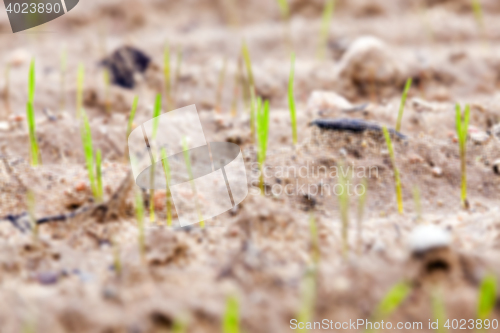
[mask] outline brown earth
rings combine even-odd
[[[484,30],[477,25],[469,0],[427,1],[339,0],[330,27],[326,60],[317,58],[323,1],[290,0],[291,20],[284,24],[276,1],[260,0],[237,3],[233,0],[149,1],[126,0],[81,2],[72,12],[55,21],[23,33],[11,34],[6,15],[0,14],[1,68],[10,67],[9,83],[0,79],[0,218],[0,285],[0,332],[169,332],[181,320],[190,332],[221,332],[227,297],[235,294],[239,303],[242,332],[287,332],[305,302],[301,289],[314,267],[315,243],[310,235],[310,216],[316,218],[320,258],[314,275],[313,321],[330,320],[337,322],[371,318],[380,300],[396,282],[409,281],[412,292],[386,321],[423,323],[423,332],[436,314],[432,310],[433,295],[440,292],[447,319],[476,319],[478,286],[488,272],[500,276],[500,178],[497,165],[500,154],[499,106],[500,68],[500,1],[483,0]],[[208,141],[227,141],[239,144],[246,160],[250,194],[237,208],[206,222],[208,226],[177,227],[165,227],[165,191],[156,191],[156,224],[147,219],[145,261],[140,257],[134,195],[140,191],[131,180],[126,154],[126,126],[133,97],[140,96],[135,125],[151,119],[155,95],[163,92],[163,50],[167,43],[172,52],[174,108],[196,104]],[[252,59],[257,95],[271,102],[271,112],[265,198],[257,189],[256,147],[251,134],[249,113],[237,75],[242,41],[247,42]],[[401,128],[407,140],[394,139],[396,159],[403,183],[404,215],[397,214],[393,169],[384,139],[379,132],[356,133],[322,130],[309,124],[320,118],[357,118],[394,128],[404,83],[410,76],[413,80]],[[78,63],[86,66],[84,104],[91,123],[94,146],[103,152],[104,205],[95,204],[90,192],[76,111],[76,75]],[[133,46],[151,57],[152,64],[131,91],[112,85],[107,96],[101,60],[123,45]],[[367,204],[360,232],[357,223],[358,196],[350,197],[349,254],[342,256],[342,227],[337,196],[329,191],[340,179],[329,171],[342,165],[357,170],[375,170],[370,176],[354,174],[351,180],[355,185],[367,178]],[[455,107],[455,103],[472,105],[467,151],[468,211],[460,207],[460,159],[455,133]],[[31,168],[25,109],[30,58],[36,59],[36,129],[43,165]],[[418,251],[411,247],[411,234],[421,225],[432,225],[449,233],[452,241],[446,246],[430,246]],[[292,146],[287,94],[291,50],[296,53],[295,89],[299,144]],[[28,207],[29,192],[34,192],[36,219],[48,218],[35,239],[29,228],[21,232],[13,223],[26,224]],[[63,85],[60,58],[67,49],[68,63]],[[226,63],[220,106],[217,101],[219,76]],[[421,218],[413,196],[415,187],[421,191]],[[302,167],[307,176],[286,174]],[[232,110],[234,91],[239,88],[236,110]],[[295,195],[279,192],[288,184]],[[492,318],[500,319],[498,300]],[[61,214],[69,217],[63,221],[54,221]],[[179,71],[177,52],[183,53]],[[144,191],[145,207],[151,199]],[[166,101],[162,112],[170,111]]]

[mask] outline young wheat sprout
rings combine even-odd
[[[314,309],[316,301],[317,295],[317,285],[316,281],[317,277],[317,269],[314,265],[307,269],[306,273],[301,282],[300,288],[301,296],[301,304],[300,309],[297,315],[297,322],[308,322],[312,321],[314,313]],[[301,332],[305,332],[309,331],[305,328],[303,328],[298,330]]]
[[[251,60],[248,48],[244,41],[242,48],[242,52],[243,58],[247,73],[247,80],[248,84],[247,89],[247,95],[249,96],[250,114],[250,118],[251,138],[252,142],[255,138],[255,113],[257,112],[255,106],[256,105],[255,86],[253,73]]]
[[[411,291],[411,288],[409,284],[405,282],[399,282],[390,289],[379,303],[376,308],[372,317],[372,321],[379,321],[384,320],[394,313],[401,305],[407,298]]]
[[[231,105],[231,116],[234,117],[237,115],[239,91],[239,83],[241,75],[241,72],[240,67],[237,62],[234,76],[234,80],[233,93]]]
[[[297,145],[298,140],[297,135],[297,130],[296,111],[294,93],[294,75],[295,69],[294,71],[295,63],[295,55],[296,54],[292,53],[291,60],[291,67],[289,81],[288,94],[288,98],[290,113],[291,122],[292,130],[292,141],[294,145]]]
[[[103,79],[105,87],[104,96],[105,102],[104,100],[105,105],[105,109],[107,113],[109,113],[111,108],[110,93],[110,84],[111,86],[110,74],[109,70],[105,68],[103,74]]]
[[[412,84],[412,80],[413,79],[409,78],[406,83],[401,100],[397,121],[396,128],[394,129],[399,132],[401,128],[401,124],[405,105],[406,103],[407,97]]]
[[[481,2],[481,0],[472,0],[472,6],[476,22],[482,34],[485,35],[485,30],[484,17],[483,10]]]
[[[26,108],[27,116],[28,127],[29,133],[30,144],[31,166],[38,166],[39,164],[40,156],[38,144],[36,136],[35,120],[34,107],[35,81],[35,63],[34,58],[31,62],[29,73],[29,80],[27,110]]]
[[[101,154],[101,150],[97,150],[96,155],[96,161],[95,165],[96,173],[96,180],[97,178],[96,185],[96,192],[98,201],[102,201],[103,197],[103,190],[102,177]]]
[[[470,105],[466,105],[464,113],[462,117],[461,111],[461,107],[458,103],[456,106],[456,130],[458,138],[461,170],[461,203],[463,208],[467,209],[469,206],[467,198],[467,188],[466,165],[466,144],[469,124],[470,114]]]
[[[168,46],[166,46],[164,52],[164,79],[166,98],[166,106],[168,111],[170,111],[172,106],[172,88],[171,77],[170,50]]]
[[[84,64],[79,64],[78,68],[77,77],[77,91],[76,102],[76,106],[77,118],[81,118],[83,110],[83,101],[84,81],[85,69],[83,65]]]
[[[342,225],[342,254],[345,259],[348,254],[349,249],[348,240],[349,216],[349,203],[348,184],[349,180],[347,175],[343,173],[344,165],[341,163],[340,168],[342,171],[339,176],[339,183],[341,186],[342,191],[338,197],[339,200],[340,214]]]
[[[118,276],[120,276],[122,272],[122,268],[121,255],[121,250],[119,242],[114,239],[111,242],[113,246],[113,265],[116,272]]]
[[[398,209],[399,214],[403,214],[403,205],[402,192],[400,176],[399,171],[396,165],[395,155],[391,139],[390,134],[386,127],[384,125],[383,131],[390,157],[393,168],[395,183],[396,194]]]
[[[415,209],[417,216],[417,221],[420,221],[422,218],[422,212],[421,199],[420,190],[418,186],[415,186],[413,189],[413,196],[415,205]]]
[[[83,142],[84,153],[88,175],[90,186],[94,197],[98,202],[102,200],[100,193],[97,183],[96,178],[95,172],[94,155],[93,148],[91,131],[89,121],[87,116],[84,110],[82,110],[82,116],[83,122],[81,128],[82,144]]]
[[[144,213],[144,206],[142,194],[140,191],[136,191],[135,203],[136,215],[139,232],[138,235],[138,243],[140,256],[143,263],[145,262],[145,254],[146,250],[145,246]]]
[[[199,220],[200,220],[200,224],[201,228],[205,228],[205,222],[199,206],[196,187],[194,182],[191,164],[191,159],[189,151],[188,143],[186,137],[183,137],[182,143],[183,147],[183,153],[185,161],[186,167],[190,181],[190,182],[192,189]]]
[[[357,217],[358,241],[357,247],[358,249],[358,254],[359,256],[362,252],[362,223],[364,215],[365,210],[367,193],[368,183],[366,178],[364,178],[362,182],[362,188],[364,189],[363,193],[359,196],[358,206]]]
[[[172,209],[171,194],[169,185],[171,178],[170,168],[168,160],[167,154],[164,148],[161,150],[162,164],[164,170],[166,181],[166,208],[167,222],[167,226],[172,226]]]
[[[328,45],[328,39],[330,26],[333,16],[335,5],[335,0],[326,0],[326,1],[322,16],[322,21],[320,33],[320,40],[318,48],[318,56],[320,60],[324,60],[326,56],[326,53]]]
[[[10,84],[10,61],[5,67],[5,81],[4,94],[5,108],[8,114],[12,113],[11,112],[10,105],[10,88],[9,90]]]
[[[266,101],[262,104],[258,98],[257,107],[257,112],[256,116],[257,128],[258,150],[258,162],[260,169],[260,187],[262,195],[266,194],[265,193],[264,188],[264,165],[266,157],[267,151],[268,138],[269,128],[269,101]]]
[[[178,47],[177,50],[176,64],[175,75],[175,81],[174,92],[177,93],[180,83],[181,72],[183,60],[183,51],[181,47]],[[173,109],[174,97],[174,96],[172,96],[172,107]]]
[[[222,67],[219,74],[216,95],[216,111],[217,113],[221,113],[222,108],[221,103],[222,105],[222,100],[224,84],[226,72],[227,63],[227,59],[225,59],[224,58]]]
[[[66,48],[64,48],[61,54],[60,65],[60,91],[61,89],[60,104],[61,110],[64,110],[66,107],[66,82],[67,60],[67,52]]]
[[[319,240],[317,227],[316,218],[314,212],[311,212],[310,216],[309,217],[309,226],[311,242],[311,255],[313,264],[316,266],[318,265],[320,258],[320,253]]]
[[[484,321],[490,318],[493,313],[495,306],[497,302],[497,280],[495,275],[491,274],[487,274],[481,282],[479,290],[478,299],[477,319]]]
[[[124,152],[125,160],[128,160],[128,138],[130,134],[132,131],[133,126],[138,104],[138,97],[137,95],[134,99],[130,113],[127,125],[126,133],[126,137],[125,140],[127,140],[127,144]]]
[[[239,304],[238,299],[234,296],[229,296],[226,301],[226,306],[223,319],[223,328],[222,333],[240,333],[240,325]]]
[[[33,240],[36,241],[38,240],[38,225],[36,221],[35,212],[35,197],[34,193],[30,188],[27,193],[27,197],[26,198],[27,202],[28,214],[32,232]]]
[[[155,221],[155,215],[154,196],[155,192],[154,188],[155,168],[155,163],[153,163],[150,169],[150,199],[149,201],[150,205],[149,209],[150,217],[150,221],[153,222]],[[153,120],[152,139],[154,142],[158,129],[159,120],[158,118],[161,113],[161,109],[162,101],[161,94],[157,94],[155,102],[155,106],[153,112]]]

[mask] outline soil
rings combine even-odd
[[[304,281],[314,274],[312,314],[308,321],[372,319],[379,303],[395,283],[406,282],[412,287],[408,297],[385,319],[391,322],[423,322],[423,333],[436,315],[432,305],[438,292],[447,319],[477,319],[478,288],[486,275],[500,276],[500,126],[500,48],[500,1],[481,0],[485,24],[478,24],[469,0],[338,0],[329,30],[325,59],[317,59],[323,0],[290,0],[290,21],[283,21],[276,1],[193,0],[171,1],[110,0],[83,2],[62,18],[22,33],[12,34],[6,14],[0,14],[0,62],[4,75],[0,83],[0,332],[170,332],[182,321],[187,332],[221,332],[228,297],[238,299],[241,332],[288,332],[304,305]],[[133,97],[139,96],[135,127],[152,118],[155,94],[164,94],[162,113],[195,103],[208,142],[236,142],[244,153],[250,190],[247,198],[237,207],[200,225],[181,228],[174,210],[173,227],[166,227],[165,191],[157,190],[153,198],[134,184],[128,163],[126,133]],[[240,49],[245,41],[251,54],[256,95],[271,102],[264,196],[258,188],[257,148],[251,132],[249,110],[241,82],[245,78]],[[400,131],[406,138],[392,136],[397,166],[401,175],[404,213],[399,215],[394,184],[394,168],[382,133],[376,130],[353,132],[317,128],[313,120],[353,118],[394,129],[406,79],[413,78]],[[94,149],[102,150],[104,201],[96,203],[89,185],[76,110],[76,76],[79,63],[85,66],[84,107],[90,121]],[[152,60],[145,72],[135,70],[132,89],[104,83],[105,60],[125,46],[139,50]],[[359,219],[359,195],[350,196],[347,254],[343,249],[343,231],[338,196],[331,191],[340,180],[335,168],[352,168],[351,184],[367,184],[366,205],[363,217]],[[472,107],[467,145],[468,210],[460,203],[460,157],[455,128],[455,103]],[[30,166],[29,137],[25,116],[30,59],[36,60],[36,133],[41,153],[42,166]],[[145,207],[155,200],[155,222],[151,222],[146,210],[146,252],[142,259],[138,244],[139,230],[135,210],[135,194],[142,193]],[[296,54],[294,93],[297,105],[298,145],[293,145],[287,93],[291,51]],[[165,98],[162,55],[167,44],[172,54],[172,102]],[[30,225],[30,213],[41,222],[36,236]],[[451,238],[445,242],[432,243],[433,235],[443,233]],[[499,297],[490,318],[500,320]],[[427,227],[433,228],[415,241],[415,232]],[[66,72],[61,69],[62,53],[67,52]],[[34,209],[29,208],[30,192],[34,197]],[[316,223],[318,242],[310,227]],[[413,198],[417,189],[421,200]]]

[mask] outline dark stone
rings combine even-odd
[[[136,83],[134,76],[137,72],[141,74],[145,72],[151,62],[151,58],[140,50],[130,46],[125,46],[116,50],[109,56],[100,63],[107,68],[110,72],[112,83],[121,87],[129,89],[133,89]]]

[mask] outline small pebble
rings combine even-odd
[[[85,182],[82,181],[77,184],[76,183],[75,189],[77,192],[81,192],[86,190],[87,186]]]
[[[432,175],[437,178],[441,177],[443,174],[443,172],[441,168],[439,167],[433,167],[432,170]]]
[[[36,278],[39,283],[45,285],[51,285],[57,283],[59,275],[58,273],[52,272],[42,272],[38,273]]]

